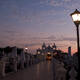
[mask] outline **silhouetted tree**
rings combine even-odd
[[[6,53],[10,53],[12,50],[13,49],[9,46],[8,46],[4,48],[4,52]]]

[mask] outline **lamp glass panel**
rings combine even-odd
[[[78,14],[78,19],[80,22],[80,14]]]
[[[80,14],[76,14],[72,15],[73,22],[74,21],[80,21]]]

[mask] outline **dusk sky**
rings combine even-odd
[[[76,50],[76,28],[70,16],[71,13],[76,9],[80,10],[80,0],[0,0],[0,47],[10,46],[27,47],[30,49],[28,50],[32,50],[32,51],[38,48],[40,48],[44,41],[47,45],[51,44],[51,45],[55,43],[57,43],[56,44],[59,50],[60,49],[64,51],[67,51],[67,49],[70,45],[72,48],[72,52],[75,52]]]

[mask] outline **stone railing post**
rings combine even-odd
[[[25,58],[25,54],[22,48],[21,55],[21,68],[23,69],[24,68]]]
[[[12,56],[11,56],[13,59],[13,69],[16,73],[17,71],[17,48],[15,47],[12,48],[12,54],[11,52]]]
[[[6,64],[5,60],[6,58],[4,56],[0,62],[0,74],[3,78],[5,75],[5,62]]]

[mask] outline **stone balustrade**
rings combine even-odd
[[[32,64],[38,63],[42,60],[43,60],[41,56],[42,55],[38,55],[37,57],[37,54],[35,58],[34,55],[29,54],[25,54],[22,48],[20,54],[17,54],[17,49],[18,48],[14,47],[12,49],[12,52],[11,52],[6,55],[1,58],[3,59],[0,59],[0,75],[4,77],[7,73],[8,75],[9,74],[8,70],[6,74],[6,67],[7,65],[10,69],[11,67],[11,69],[13,72],[17,72],[19,70],[18,66],[21,68],[19,69],[24,69],[26,64],[27,66],[32,65],[34,65]],[[5,52],[4,54],[6,54]],[[24,64],[25,64],[25,65],[24,66]]]

